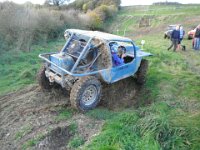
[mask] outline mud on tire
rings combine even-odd
[[[167,37],[166,33],[165,35],[164,33],[164,39],[168,38]]]
[[[70,95],[70,100],[72,107],[78,110],[85,111],[95,108],[99,102],[100,101],[102,89],[101,84],[99,80],[92,76],[86,76],[88,77],[83,77],[78,80],[74,85],[72,88]]]
[[[137,83],[142,85],[143,84],[146,82],[146,75],[148,68],[148,60],[142,59],[140,66],[136,74],[136,81]]]
[[[51,86],[49,81],[47,77],[45,75],[45,70],[46,70],[45,66],[42,66],[38,72],[37,77],[38,82],[41,88],[44,89],[48,89],[46,90],[51,89],[52,86]]]

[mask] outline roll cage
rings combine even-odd
[[[93,36],[88,36],[85,34],[67,31],[65,34],[68,38],[66,42],[61,51],[56,53],[62,53],[64,57],[64,55],[68,55],[72,57],[75,61],[75,63],[70,71],[63,68],[52,62],[51,63],[50,56],[53,54],[57,54],[55,53],[50,53],[40,54],[39,57],[44,60],[46,61],[47,66],[53,65],[54,66],[58,68],[63,72],[66,74],[78,77],[90,75],[94,75],[110,69],[109,67],[105,68],[103,67],[99,69],[97,65],[96,69],[91,69],[95,64],[103,53],[105,53],[101,50],[101,46],[104,45],[104,48],[107,48],[107,52],[111,59],[111,51],[109,43],[114,42],[120,42],[129,43],[133,46],[131,47],[126,47],[127,49],[127,53],[126,51],[127,56],[129,56],[135,58],[136,56],[136,49],[134,44],[133,41],[124,39],[118,39],[120,40],[115,39],[111,40],[101,38],[103,37],[98,37],[97,35]],[[89,62],[87,56],[91,53],[93,53],[93,57],[92,55]],[[107,63],[111,63],[111,68],[112,66],[112,61]]]

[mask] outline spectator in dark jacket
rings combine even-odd
[[[199,50],[200,48],[200,25],[199,25],[196,30],[196,31],[194,35],[194,48],[195,50]]]
[[[175,30],[172,31],[171,38],[171,44],[169,48],[167,49],[169,50],[173,47],[174,47],[173,50],[176,51],[178,45],[180,40],[180,35],[179,26],[177,26]]]
[[[185,33],[184,28],[183,30],[183,26],[180,26],[180,30],[179,28],[180,32],[180,38],[178,48],[179,50],[182,46],[182,50],[186,50],[186,46],[184,45],[182,45],[182,41],[184,37]]]

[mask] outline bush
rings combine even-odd
[[[77,0],[75,1],[66,7],[68,8],[72,8],[85,11],[89,10],[93,10],[98,7],[102,5],[110,6],[112,5],[116,7],[116,8],[120,6],[121,2],[121,0]]]
[[[117,9],[114,5],[108,6],[104,5],[102,5],[98,7],[94,10],[97,14],[99,14],[102,20],[105,20],[109,18],[109,17],[113,17],[114,15],[115,13],[116,15]]]
[[[102,5],[98,7],[92,11],[91,10],[87,12],[85,17],[83,18],[87,18],[88,21],[86,22],[89,23],[85,26],[90,27],[88,28],[94,30],[96,29],[100,29],[100,31],[103,27],[103,23],[109,18],[112,17],[116,14],[117,10],[117,8],[113,5],[110,6]],[[85,22],[84,20],[83,22]]]
[[[89,23],[88,27],[93,30],[96,29],[101,29],[103,25],[103,21],[100,15],[93,11],[88,12],[87,14],[89,17]]]
[[[5,51],[13,49],[27,51],[31,51],[31,45],[41,43],[63,36],[63,32],[68,28],[79,28],[83,29],[88,28],[93,30],[96,29],[103,29],[103,23],[108,17],[113,17],[117,10],[117,1],[102,0],[98,1],[84,0],[78,0],[69,6],[74,6],[71,8],[66,6],[64,7],[59,7],[44,5],[45,6],[36,5],[29,3],[23,5],[19,5],[12,2],[8,2],[0,3],[0,55]],[[83,9],[85,13],[81,12]]]
[[[46,42],[46,41],[60,37],[60,35],[63,35],[64,30],[71,27],[75,28],[79,28],[84,27],[84,22],[82,25],[79,20],[80,12],[72,9],[68,10],[57,10],[52,7],[37,7],[34,5],[27,4],[23,5],[18,5],[14,3],[10,2],[6,2],[4,3],[0,3],[0,40],[1,44],[0,45],[1,51],[4,50],[4,51],[9,50],[14,48],[19,50],[30,51],[32,43]]]

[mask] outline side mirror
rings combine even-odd
[[[64,37],[65,40],[67,41],[69,38],[69,36],[65,34]]]
[[[145,40],[141,40],[141,46],[142,44],[141,49],[141,50],[145,50],[144,49]]]
[[[141,40],[141,44],[144,45],[145,44],[145,40]]]

